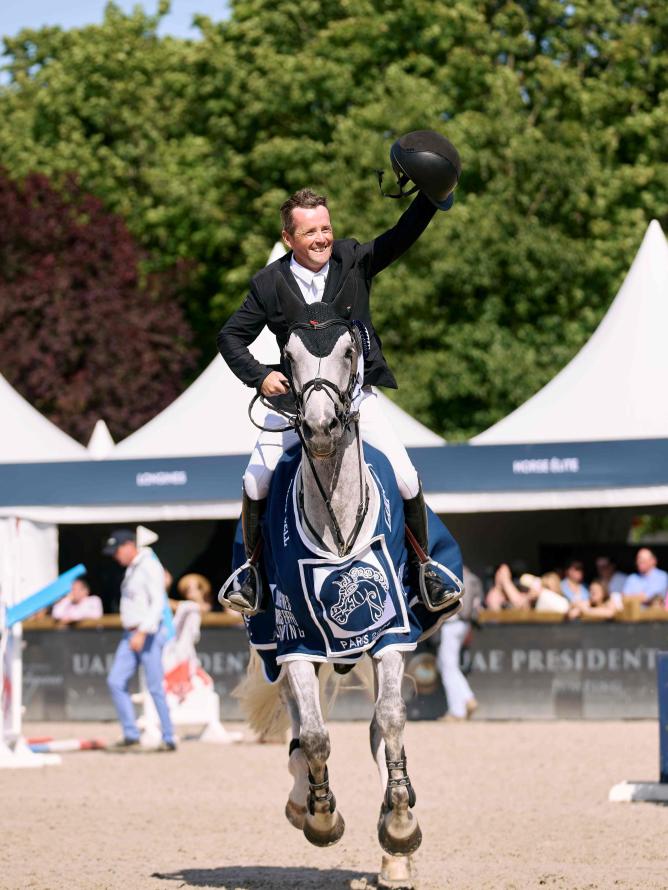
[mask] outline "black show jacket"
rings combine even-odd
[[[365,362],[364,383],[397,389],[397,383],[382,354],[381,341],[374,329],[370,309],[370,295],[373,278],[407,251],[423,232],[437,211],[423,193],[419,193],[394,226],[371,241],[362,244],[353,239],[334,240],[323,301],[335,302],[343,317],[363,320],[369,331],[372,346]],[[231,369],[246,385],[259,389],[264,379],[272,369],[257,361],[248,349],[266,324],[275,335],[281,352],[286,343],[290,322],[284,313],[276,282],[282,276],[296,296],[306,305],[296,280],[290,270],[291,251],[284,256],[265,267],[252,278],[249,294],[239,309],[231,316],[218,335],[217,344],[221,354]]]

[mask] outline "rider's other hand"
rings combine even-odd
[[[263,381],[261,387],[261,394],[267,397],[286,394],[289,390],[289,384],[287,379],[280,371],[271,371]]]

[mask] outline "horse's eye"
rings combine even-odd
[[[293,358],[291,354],[287,351],[285,351],[284,354],[285,359],[291,364],[292,364],[293,360]]]
[[[352,347],[348,347],[345,353],[344,357],[347,359],[352,359],[353,355],[353,351]]]

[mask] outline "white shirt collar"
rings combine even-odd
[[[296,261],[293,254],[290,261],[290,268],[294,276],[298,278],[308,287],[310,287],[315,276],[321,276],[326,277],[329,269],[329,261],[319,270],[315,272],[304,267]]]

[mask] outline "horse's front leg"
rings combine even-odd
[[[299,746],[307,761],[309,790],[303,828],[306,837],[313,845],[328,846],[337,842],[343,834],[345,826],[344,820],[336,808],[336,801],[329,787],[327,762],[330,752],[330,741],[321,712],[319,696],[319,684],[314,663],[301,660],[286,663],[288,682],[299,712]]]
[[[290,718],[291,726],[291,739],[289,749],[288,769],[293,779],[293,786],[289,793],[285,809],[286,818],[296,828],[302,832],[304,826],[309,788],[308,776],[309,772],[308,764],[300,745],[300,723],[298,706],[286,676],[281,685],[281,698]]]
[[[377,695],[374,714],[371,725],[371,745],[380,773],[385,795],[380,812],[378,827],[379,842],[385,851],[395,857],[408,856],[419,848],[422,838],[421,831],[417,819],[411,811],[416,799],[407,771],[403,739],[406,716],[406,709],[401,693],[404,665],[403,654],[394,650],[385,650],[374,662],[376,673]]]

